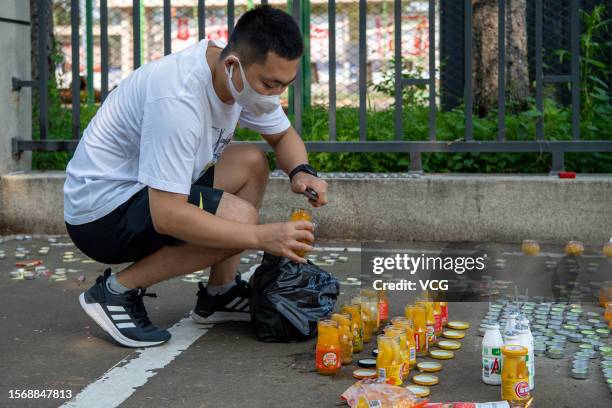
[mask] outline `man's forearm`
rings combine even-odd
[[[308,158],[305,146],[302,140],[293,127],[290,127],[285,135],[283,135],[273,147],[279,168],[280,168],[288,174],[297,166],[304,163],[308,163]]]
[[[184,202],[166,207],[172,210],[162,215],[163,219],[162,233],[172,236],[187,242],[206,247],[215,248],[257,249],[256,225],[237,222],[225,219],[206,212],[194,205]]]

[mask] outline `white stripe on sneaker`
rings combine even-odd
[[[232,309],[239,310],[241,310],[244,306],[244,305],[248,303],[248,299],[244,298],[240,299],[242,300]],[[230,308],[229,306],[228,308]]]
[[[113,320],[131,320],[130,316],[127,314],[117,314],[113,315],[111,314]]]
[[[117,322],[116,327],[122,329],[120,328],[125,328],[136,327],[134,323],[130,322],[125,322],[127,323],[118,323]]]
[[[106,306],[108,311],[111,312],[125,312],[125,308],[122,306]]]
[[[231,301],[227,306],[226,304],[226,308],[231,308],[240,302],[243,299],[240,297],[238,297]]]

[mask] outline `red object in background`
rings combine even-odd
[[[17,262],[15,263],[16,267],[28,268],[44,264],[42,260],[27,260],[29,261],[25,261]]]
[[[575,172],[567,171],[562,171],[558,173],[558,177],[561,178],[571,179],[576,178],[576,174]]]
[[[189,20],[187,17],[177,18],[177,39],[182,40],[188,40],[190,36],[189,29]]]

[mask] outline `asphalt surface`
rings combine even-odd
[[[58,237],[54,246],[44,238],[0,243],[0,251],[4,250],[6,258],[0,261],[0,407],[58,407],[69,399],[10,399],[10,390],[69,390],[74,397],[90,384],[98,382],[112,367],[125,367],[127,371],[139,369],[137,364],[128,364],[143,358],[141,351],[118,346],[80,309],[77,296],[89,287],[103,270],[105,265],[90,262],[73,246],[56,246],[70,241],[67,237]],[[245,322],[212,326],[163,367],[151,371],[145,383],[137,387],[120,407],[334,407],[342,404],[339,397],[354,381],[351,375],[353,367],[344,367],[339,375],[332,377],[319,376],[314,369],[314,340],[302,343],[269,344],[258,341],[251,326]],[[432,387],[430,401],[500,401],[500,387],[484,385],[480,380],[480,342],[476,327],[488,307],[483,298],[483,302],[452,303],[449,307],[451,319],[465,320],[473,323],[454,359],[442,362],[444,368],[439,374],[440,384]],[[557,360],[539,356],[536,360],[536,407],[610,407],[612,400],[600,370],[593,361],[589,380],[574,380],[569,376],[570,358]],[[195,303],[197,284],[177,278],[150,288],[159,298],[145,300],[150,318],[157,326],[170,327],[186,316]],[[65,281],[43,276],[31,280],[15,280],[8,276],[15,268],[15,247],[30,249],[26,259],[42,259],[49,270],[68,268]],[[347,284],[347,277],[359,278],[360,256],[358,252],[345,252],[350,261],[324,267],[343,281],[339,304],[357,292],[360,286]],[[390,316],[402,314],[405,300],[400,293],[390,297]],[[318,242],[321,247],[360,247],[356,242]],[[119,392],[113,387],[102,387],[100,396]],[[41,256],[37,252],[41,246],[50,246],[49,255]],[[72,261],[67,262],[62,259],[64,251],[74,252]],[[258,258],[247,264],[240,264],[244,272],[259,262]],[[610,261],[599,257],[606,273],[610,273]],[[369,343],[360,358],[369,357],[374,345]],[[585,310],[601,310],[592,305],[585,305]],[[331,251],[317,251],[320,257]],[[165,346],[156,348],[162,355]],[[431,249],[442,244],[428,244]],[[509,252],[518,250],[508,245]]]

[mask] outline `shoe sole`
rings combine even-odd
[[[190,314],[193,321],[199,324],[215,324],[231,322],[250,322],[251,318],[249,313],[221,312],[223,311],[216,312],[208,317],[203,317],[199,315],[192,310]]]
[[[166,342],[167,341],[149,342],[139,341],[127,338],[118,330],[106,315],[99,303],[87,303],[84,296],[84,292],[79,295],[79,302],[81,306],[86,313],[91,318],[107,333],[117,342],[123,346],[136,348],[156,346]]]

